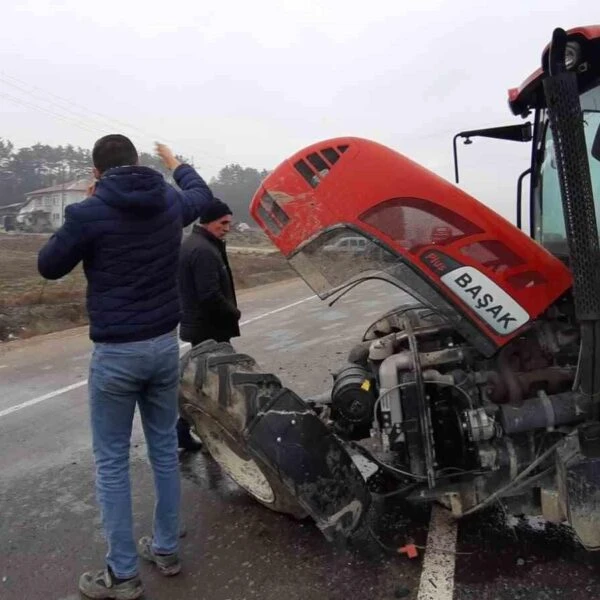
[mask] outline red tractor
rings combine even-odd
[[[251,357],[236,353],[232,345],[206,342],[182,358],[181,410],[189,416],[213,457],[245,489],[265,506],[300,517],[310,515],[329,540],[359,533],[375,494],[399,495],[409,502],[442,502],[458,519],[498,501],[528,503],[531,514],[544,514],[549,520],[568,523],[587,549],[600,549],[600,254],[597,211],[600,204],[600,25],[564,31],[558,28],[542,57],[542,68],[508,96],[512,113],[531,120],[523,124],[461,132],[454,139],[482,136],[531,143],[531,164],[518,180],[517,227],[457,187],[391,149],[371,141],[350,137],[318,142],[287,159],[266,178],[252,201],[251,214],[294,268],[321,298],[339,297],[362,281],[383,280],[410,294],[410,299],[372,324],[348,355],[348,364],[335,375],[331,391],[316,399],[301,399],[273,375],[262,372]],[[529,234],[521,230],[521,186],[530,175]],[[364,239],[360,253],[326,252],[341,238]]]

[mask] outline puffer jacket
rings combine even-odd
[[[118,167],[106,171],[98,181],[93,195],[79,203],[69,205],[65,211],[65,223],[50,239],[40,251],[38,257],[38,271],[46,279],[57,279],[67,275],[81,260],[87,280],[87,306],[90,322],[90,338],[96,342],[121,343],[149,339],[174,330],[180,321],[180,306],[177,283],[178,262],[183,228],[198,218],[204,205],[212,199],[212,193],[204,181],[190,165],[180,165],[172,174],[180,190],[168,185],[160,173],[150,168],[139,166]]]

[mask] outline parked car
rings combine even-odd
[[[358,236],[345,236],[337,239],[331,243],[324,246],[323,250],[326,252],[337,253],[361,254],[365,252],[369,241],[365,238]]]

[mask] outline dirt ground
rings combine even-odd
[[[72,273],[58,281],[46,281],[37,273],[37,253],[49,236],[45,234],[0,234],[0,342],[18,338],[24,338],[87,324],[85,305],[85,278],[80,265]],[[243,289],[294,277],[294,273],[280,254],[230,254],[230,261],[237,289]],[[235,234],[230,241],[230,245],[265,248],[270,243],[259,234]]]

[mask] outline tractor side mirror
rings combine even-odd
[[[523,142],[530,142],[533,136],[532,131],[532,125],[529,121],[523,124],[495,127],[475,130],[463,131],[456,134],[453,139],[453,149],[455,172],[455,183],[459,183],[458,161],[457,150],[457,138],[463,138],[466,145],[473,144],[471,137],[483,137],[510,141]]]

